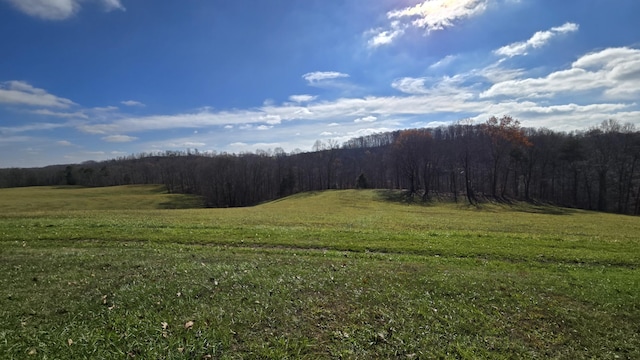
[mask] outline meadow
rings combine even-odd
[[[354,359],[383,358],[535,359],[539,358],[604,359],[640,359],[640,222],[639,218],[530,204],[485,204],[479,207],[450,203],[414,204],[397,201],[393,193],[380,190],[348,190],[305,193],[248,208],[202,209],[197,198],[165,192],[160,186],[128,186],[101,188],[57,187],[0,189],[0,352],[5,358],[70,359],[104,358],[173,359]]]

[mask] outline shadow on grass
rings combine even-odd
[[[554,215],[573,215],[577,213],[577,209],[568,208],[564,208],[546,204],[526,203],[519,203],[514,205],[513,204],[513,209],[520,212],[541,214]]]
[[[294,199],[302,199],[312,197],[317,195],[323,191],[307,191],[305,192],[301,192],[288,195],[280,197],[277,198],[272,200],[268,200],[257,205],[267,204],[274,203],[291,200]]]
[[[424,200],[420,195],[416,193],[412,194],[408,191],[404,190],[390,190],[378,190],[377,193],[380,198],[384,201],[395,203],[421,205],[425,206],[434,203],[430,200]]]
[[[74,190],[86,188],[86,187],[79,185],[55,185],[57,186],[53,186],[49,187],[52,189],[59,190]]]
[[[574,215],[580,211],[576,209],[560,207],[545,203],[502,200],[483,198],[474,205],[470,205],[465,201],[459,204],[466,204],[470,207],[475,208],[481,211],[500,211],[499,208],[520,212],[553,215]],[[454,203],[453,198],[442,196],[425,201],[422,198],[419,194],[411,194],[405,190],[378,190],[377,193],[380,199],[388,202],[413,205],[428,206],[437,203]]]
[[[204,201],[201,197],[186,195],[176,195],[172,196],[170,200],[158,204],[158,209],[190,209],[205,208]]]

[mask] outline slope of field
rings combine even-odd
[[[193,198],[176,198],[155,187],[118,187],[97,189],[67,188],[0,189],[0,326],[0,352],[12,357],[83,358],[311,358],[640,358],[640,222],[638,218],[523,204],[514,206],[488,205],[478,208],[457,204],[414,205],[391,201],[385,191],[331,191],[301,194],[251,208],[217,209],[162,209],[167,203],[194,204]]]
[[[139,210],[175,208],[195,208],[202,207],[201,202],[197,197],[178,194],[168,194],[162,185],[151,186],[147,185],[132,185],[128,186],[104,187],[94,187],[90,188],[71,186],[47,187],[32,187],[0,189],[0,201],[1,213],[23,212],[30,212],[41,211],[45,212],[77,210],[119,210],[132,209]]]

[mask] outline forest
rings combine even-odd
[[[560,206],[633,215],[640,215],[640,132],[631,124],[622,124],[614,120],[606,120],[598,126],[584,131],[563,132],[522,127],[519,121],[509,116],[493,117],[479,124],[464,120],[447,126],[393,131],[354,138],[344,143],[316,141],[311,152],[296,151],[288,153],[281,149],[238,154],[201,152],[194,150],[136,154],[107,161],[33,168],[0,169],[0,187],[76,185],[92,187],[134,184],[164,184],[168,192],[200,195],[206,207],[232,207],[249,206],[301,192],[331,189],[372,188],[402,190],[407,200],[428,202],[432,200],[477,203],[524,201],[552,204]]]

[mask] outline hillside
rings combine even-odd
[[[381,190],[336,190],[302,193],[252,207],[246,208],[162,210],[166,208],[197,204],[194,198],[165,193],[159,186],[125,186],[98,188],[38,188],[0,189],[0,207],[6,209],[0,216],[3,222],[21,222],[32,228],[28,233],[17,230],[4,234],[5,238],[66,240],[69,235],[72,239],[121,240],[149,239],[166,242],[246,245],[424,254],[450,254],[458,256],[514,256],[530,258],[540,257],[572,261],[587,261],[595,257],[602,261],[640,263],[640,256],[636,250],[639,240],[640,224],[632,217],[523,203],[512,205],[486,204],[480,207],[445,202],[427,205],[418,202],[412,205],[395,200],[392,192]],[[51,232],[51,227],[60,227],[56,233]],[[597,256],[591,250],[602,249]]]
[[[167,194],[163,185],[130,185],[128,186],[100,187],[60,186],[53,187],[49,186],[0,189],[0,205],[5,213],[36,211],[48,212],[52,211],[87,210],[143,210],[173,208],[193,208],[202,207],[202,202],[197,197],[178,194]]]
[[[457,358],[480,359],[511,358],[638,358],[640,354],[640,237],[640,224],[635,217],[524,204],[468,206],[451,203],[411,204],[396,201],[390,192],[374,190],[336,190],[298,194],[252,207],[220,209],[162,209],[173,197],[155,186],[99,188],[33,188],[0,190],[0,256],[0,353],[10,358],[183,358],[258,359]]]
[[[585,132],[558,133],[543,129],[521,128],[518,120],[505,116],[499,119],[493,117],[481,124],[455,124],[434,128],[411,129],[370,135],[349,140],[340,147],[337,143],[325,144],[319,141],[312,152],[285,153],[282,149],[239,154],[167,151],[153,154],[145,153],[107,161],[29,169],[0,169],[0,187],[80,185],[93,187],[140,184],[163,184],[169,192],[200,196],[205,206],[221,208],[251,206],[297,193],[335,189],[403,189],[416,198],[424,200],[445,199],[472,204],[496,201],[523,201],[548,203],[567,207],[640,216],[640,133],[631,125],[610,120]]]

